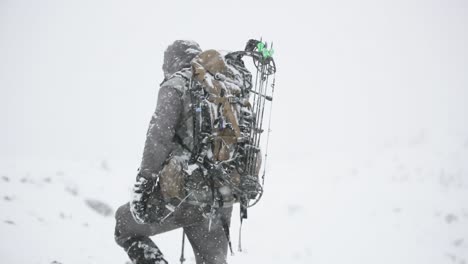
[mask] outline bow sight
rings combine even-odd
[[[263,72],[267,75],[275,74],[276,70],[276,66],[273,57],[274,52],[273,47],[273,43],[270,44],[270,48],[268,50],[268,43],[257,40],[251,39],[247,42],[244,51],[239,51],[231,53],[232,56],[236,56],[239,58],[243,56],[248,56],[252,57],[255,66],[259,72]]]

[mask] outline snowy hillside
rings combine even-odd
[[[436,149],[430,139],[421,139],[408,145],[398,144],[387,146],[369,160],[353,160],[352,167],[348,160],[334,160],[327,157],[309,157],[307,163],[301,160],[272,164],[266,183],[266,194],[260,204],[252,209],[243,229],[243,246],[245,250],[230,258],[230,263],[362,263],[448,263],[465,264],[468,260],[468,162],[468,143],[460,138],[445,148]],[[126,255],[113,241],[113,211],[128,198],[134,170],[127,164],[115,161],[71,162],[36,161],[25,167],[13,161],[0,169],[1,182],[0,221],[2,263],[72,264],[77,263],[126,263]],[[153,237],[171,263],[178,263],[181,230]],[[232,231],[234,245],[237,245],[238,220],[235,216]],[[185,252],[190,254],[187,263],[195,263],[188,247]],[[301,183],[305,176],[308,184]]]

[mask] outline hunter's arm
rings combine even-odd
[[[136,222],[141,224],[146,223],[158,222],[158,212],[148,206],[148,201],[152,193],[156,183],[158,173],[162,168],[163,164],[174,148],[173,138],[175,134],[175,130],[179,120],[182,109],[182,104],[179,95],[175,89],[169,86],[162,86],[159,91],[156,109],[151,119],[148,130],[145,144],[141,166],[133,190],[133,196],[130,202],[130,209]]]
[[[155,178],[161,169],[163,164],[176,145],[173,141],[175,133],[182,111],[182,103],[179,94],[174,88],[166,86],[162,86],[159,91],[156,109],[151,119],[147,133],[140,170],[140,176],[149,179],[148,177]]]

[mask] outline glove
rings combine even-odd
[[[140,224],[151,223],[157,221],[154,215],[153,210],[147,210],[151,208],[149,204],[150,198],[155,188],[156,184],[156,179],[153,177],[145,177],[138,173],[136,182],[133,188],[133,196],[130,202],[130,209],[133,216],[136,222]]]

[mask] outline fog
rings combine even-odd
[[[433,134],[443,140],[466,132],[468,55],[467,42],[466,4],[462,1],[448,1],[326,2],[239,2],[235,4],[198,1],[193,3],[102,1],[65,2],[61,1],[1,1],[1,103],[2,107],[1,154],[6,157],[36,157],[67,158],[114,157],[134,159],[140,155],[147,123],[155,106],[158,85],[162,80],[162,58],[164,49],[175,39],[194,39],[205,49],[242,50],[248,38],[261,38],[274,42],[278,69],[273,125],[272,143],[276,158],[345,149],[366,154],[371,149],[388,140],[425,133]]]
[[[417,148],[423,153],[432,153],[436,164],[441,156],[460,172],[464,190],[460,200],[467,201],[468,163],[468,4],[464,1],[169,1],[16,1],[0,0],[0,161],[2,166],[34,174],[34,163],[46,161],[51,170],[65,166],[63,162],[108,162],[111,166],[125,168],[125,173],[135,171],[139,165],[148,124],[155,107],[158,88],[163,79],[162,62],[165,48],[176,39],[196,40],[203,49],[242,50],[248,38],[256,38],[274,42],[277,71],[269,159],[270,182],[280,184],[287,178],[303,184],[308,184],[308,173],[318,167],[332,167],[339,171],[349,171],[369,163],[376,164],[375,172],[389,170],[372,159],[381,153],[410,164],[414,154],[411,150]],[[136,175],[113,171],[116,175],[130,184]],[[328,181],[330,174],[314,175],[317,181]],[[274,203],[274,194],[270,193],[265,203]],[[277,171],[300,171],[286,176]],[[423,161],[419,166],[433,166]]]

